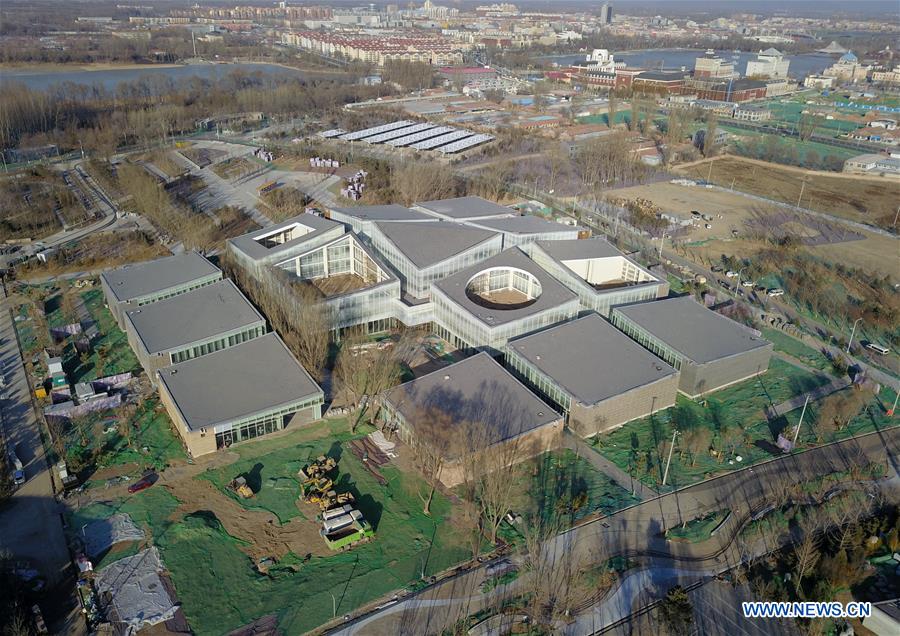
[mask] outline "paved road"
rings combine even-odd
[[[881,483],[887,497],[898,497],[897,477],[900,472],[900,429],[893,428],[792,455],[776,458],[769,462],[719,477],[642,503],[608,517],[578,527],[556,537],[546,544],[547,554],[561,562],[593,562],[598,557],[621,554],[650,560],[650,570],[670,569],[665,581],[655,581],[656,594],[676,576],[682,582],[707,578],[712,573],[731,568],[740,561],[741,553],[731,537],[750,515],[764,508],[780,488],[871,461],[885,463],[892,480]],[[438,631],[451,622],[480,609],[489,599],[477,589],[485,576],[480,568],[435,584],[422,592],[351,624],[336,628],[332,634],[418,634]],[[607,606],[605,599],[577,617],[564,633],[575,635],[586,634],[614,622],[624,606],[632,607],[648,587],[629,584],[625,591],[612,596],[613,606]],[[663,538],[664,530],[712,511],[732,510],[731,518],[711,540],[700,544],[670,543]],[[630,604],[625,601],[628,589],[632,591]]]
[[[65,576],[64,570],[69,566],[69,556],[60,515],[62,510],[54,497],[51,475],[45,458],[37,419],[32,407],[29,388],[10,316],[8,301],[4,300],[0,305],[0,367],[7,383],[0,406],[5,436],[13,444],[25,468],[27,481],[14,495],[11,502],[0,509],[0,549],[11,551],[16,558],[31,560],[53,585]]]

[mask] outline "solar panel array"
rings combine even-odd
[[[395,147],[404,147],[425,140],[444,135],[455,130],[454,128],[445,126],[440,126],[412,134],[408,134],[402,137],[390,140],[386,144]]]
[[[418,123],[407,120],[403,120],[348,133],[340,129],[335,129],[324,131],[318,134],[324,138],[335,138],[347,141],[361,140],[368,144],[386,144],[395,147],[410,147],[416,150],[435,150],[444,154],[455,153],[485,143],[494,139],[493,135],[476,133],[448,126],[438,126],[428,123]]]
[[[412,126],[385,132],[374,136],[363,139],[364,143],[373,144],[383,143],[390,140],[423,131],[435,128],[434,124],[423,123]]]
[[[417,150],[430,150],[448,143],[474,135],[470,131],[454,129],[454,132],[446,134],[430,139],[413,144],[411,147]]]
[[[343,140],[350,141],[358,140],[366,138],[390,131],[414,125],[414,121],[402,120],[396,122],[345,134],[338,137]]]
[[[481,134],[477,134],[454,142],[436,149],[443,154],[450,154],[485,143],[494,139],[493,135]]]

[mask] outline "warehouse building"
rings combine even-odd
[[[690,397],[697,397],[762,373],[767,370],[773,346],[756,332],[704,307],[688,296],[684,296],[614,308],[612,314],[612,323],[626,334],[680,371],[679,390]]]
[[[436,412],[445,416],[460,430],[447,432],[449,441],[442,449],[446,456],[439,478],[446,487],[458,486],[465,478],[460,454],[474,449],[491,455],[482,465],[490,467],[499,456],[503,461],[518,462],[559,446],[563,427],[563,418],[524,386],[488,354],[481,353],[396,387],[384,395],[382,416],[388,427],[393,428],[404,442],[410,444],[427,443],[433,433],[428,430]]]
[[[127,311],[124,315],[125,329],[130,345],[150,378],[155,379],[157,370],[167,366],[221,350],[266,334],[266,321],[230,280],[224,279],[197,289]]]
[[[181,294],[215,282],[222,278],[222,271],[194,250],[146,262],[127,265],[103,272],[100,277],[102,287],[108,307],[115,318],[120,328],[125,329],[124,314],[127,310]]]
[[[592,313],[578,319],[510,341],[505,348],[507,366],[521,380],[566,416],[568,427],[580,436],[588,437],[617,428],[627,422],[674,405],[678,389],[678,371],[633,341],[597,314]]]
[[[300,214],[275,225],[227,240],[227,248],[241,266],[257,278],[262,268],[282,263],[342,236],[346,230],[341,223],[311,214]]]
[[[389,223],[394,222],[434,222],[438,220],[433,216],[395,204],[388,205],[373,205],[342,208],[332,208],[325,213],[331,219],[342,223],[349,227],[356,233],[362,237],[367,238],[371,236],[373,224],[379,222]]]
[[[580,310],[578,297],[534,262],[517,246],[435,283],[431,289],[434,308],[434,331],[454,347],[460,349],[484,350],[498,355],[508,340],[574,318]]]
[[[658,277],[624,254],[603,238],[594,238],[586,240],[539,241],[524,248],[538,264],[578,295],[584,308],[609,317],[611,307],[666,297],[669,289],[668,282]]]
[[[298,362],[275,333],[270,333],[229,348],[168,367],[158,372],[160,398],[192,457],[198,457],[231,445],[290,427],[299,426],[321,418],[324,396],[321,389]]]
[[[515,213],[512,209],[487,200],[477,196],[462,197],[420,202],[415,203],[413,208],[442,219],[456,222],[508,216]]]

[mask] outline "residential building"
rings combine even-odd
[[[817,74],[813,74],[806,77],[803,82],[804,87],[809,88],[813,88],[821,90],[829,89],[833,87],[835,83],[835,77],[831,77]]]
[[[682,93],[686,85],[685,78],[685,74],[680,72],[647,71],[641,73],[632,79],[632,86],[634,91],[661,95],[678,94]]]
[[[771,119],[772,113],[768,108],[761,106],[736,106],[733,111],[732,117],[737,120],[754,122],[767,121]]]
[[[515,375],[566,416],[567,426],[578,435],[589,437],[614,429],[629,421],[642,417],[675,404],[679,381],[678,371],[636,343],[597,314],[591,313],[579,319],[510,341],[505,348],[505,364]]]
[[[291,427],[299,426],[321,418],[324,395],[321,389],[294,357],[276,334],[270,333],[237,345],[168,367],[158,372],[160,398],[192,457],[208,454],[240,442]]]
[[[124,314],[127,310],[190,291],[197,288],[214,283],[222,278],[222,271],[195,251],[188,251],[180,254],[145,262],[127,265],[103,272],[100,276],[101,284],[108,307],[115,318],[120,328],[125,329]]]
[[[734,63],[718,56],[712,50],[708,50],[704,55],[696,58],[693,77],[699,79],[732,79],[737,77],[734,67]]]
[[[381,415],[387,427],[396,431],[401,440],[411,445],[432,443],[434,437],[451,436],[451,443],[441,450],[445,457],[438,478],[446,487],[451,488],[465,481],[464,453],[472,452],[484,454],[485,460],[472,464],[498,468],[495,462],[518,462],[558,447],[563,430],[563,418],[524,386],[488,354],[480,353],[396,387],[384,394]],[[434,432],[430,429],[435,418],[445,417],[455,430]]]
[[[230,280],[225,279],[178,295],[126,311],[124,315],[125,331],[131,346],[150,379],[155,380],[156,371],[164,367],[227,348],[265,334],[267,322]]]
[[[876,174],[880,174],[887,176],[900,177],[900,158],[877,153],[859,155],[846,160],[844,164],[843,171],[847,173]]]
[[[704,307],[688,296],[684,296],[613,308],[611,320],[616,327],[671,365],[680,372],[679,390],[690,397],[697,397],[762,373],[767,370],[773,346],[756,332]]]
[[[767,83],[760,80],[741,79],[735,80],[718,82],[700,81],[695,81],[691,83],[690,89],[696,93],[700,99],[713,100],[738,103],[765,98],[767,91]]]

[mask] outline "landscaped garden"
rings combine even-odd
[[[794,409],[782,417],[768,421],[763,410],[829,382],[828,376],[815,374],[773,357],[767,373],[716,392],[697,403],[680,395],[674,407],[631,422],[599,438],[596,447],[597,451],[652,488],[667,490],[697,482],[709,477],[781,455],[781,450],[775,444],[779,433],[787,429],[789,437],[799,418],[801,409]],[[886,414],[895,395],[888,389],[882,389],[881,396],[873,397],[868,405],[852,418],[849,424],[824,436],[812,424],[817,416],[816,402],[811,402],[799,440],[801,447],[895,425]],[[661,487],[674,429],[678,430],[665,487]]]

